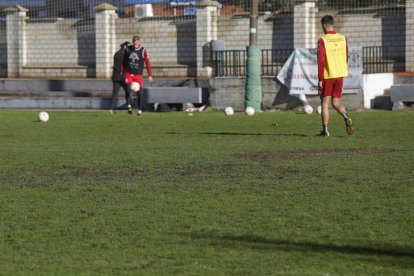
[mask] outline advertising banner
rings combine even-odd
[[[318,95],[318,79],[317,56],[317,49],[309,49],[301,48],[295,50],[284,65],[276,78],[289,89],[290,94],[303,95]],[[360,92],[363,67],[362,54],[362,47],[350,47],[348,50],[348,77],[344,79],[344,84],[343,93],[356,93]]]

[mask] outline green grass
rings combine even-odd
[[[182,113],[145,113],[141,119],[122,112],[111,116],[105,112],[67,112],[51,111],[49,123],[36,122],[36,111],[0,111],[0,275],[116,275],[123,274],[258,275],[281,274],[305,275],[348,274],[414,274],[414,112],[360,112],[351,114],[356,127],[356,135],[346,136],[343,120],[336,114],[331,114],[330,138],[314,137],[320,131],[320,118],[316,114],[308,116],[289,112],[262,113],[250,118],[242,114],[226,118],[221,112],[201,113],[188,116]]]

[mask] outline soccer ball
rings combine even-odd
[[[139,83],[135,82],[132,82],[130,85],[130,89],[134,92],[138,92],[140,90],[140,86]]]
[[[313,109],[312,106],[311,106],[308,104],[307,104],[303,106],[303,112],[307,114],[311,114],[313,113]]]
[[[245,110],[245,114],[249,116],[253,116],[255,113],[255,112],[254,108],[250,107],[247,107]]]
[[[234,112],[233,108],[229,106],[230,107],[226,107],[224,111],[225,115],[230,116],[234,114]]]
[[[317,108],[318,115],[319,114],[321,114],[322,110],[322,108],[320,104]]]
[[[47,112],[43,111],[38,113],[38,118],[40,122],[47,122],[49,119],[49,114]]]

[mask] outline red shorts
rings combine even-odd
[[[142,86],[143,88],[143,80],[142,75],[135,75],[128,72],[126,72],[125,77],[125,82],[128,86],[129,85],[133,82],[138,82],[141,88]]]
[[[342,96],[343,84],[343,78],[334,78],[332,79],[327,79],[323,80],[323,86],[319,91],[319,96],[324,97],[330,96],[335,98],[339,98]]]

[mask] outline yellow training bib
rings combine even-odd
[[[322,37],[325,46],[326,54],[326,61],[324,71],[324,78],[329,79],[343,77],[348,77],[347,59],[346,42],[345,36],[338,34],[327,34]]]

